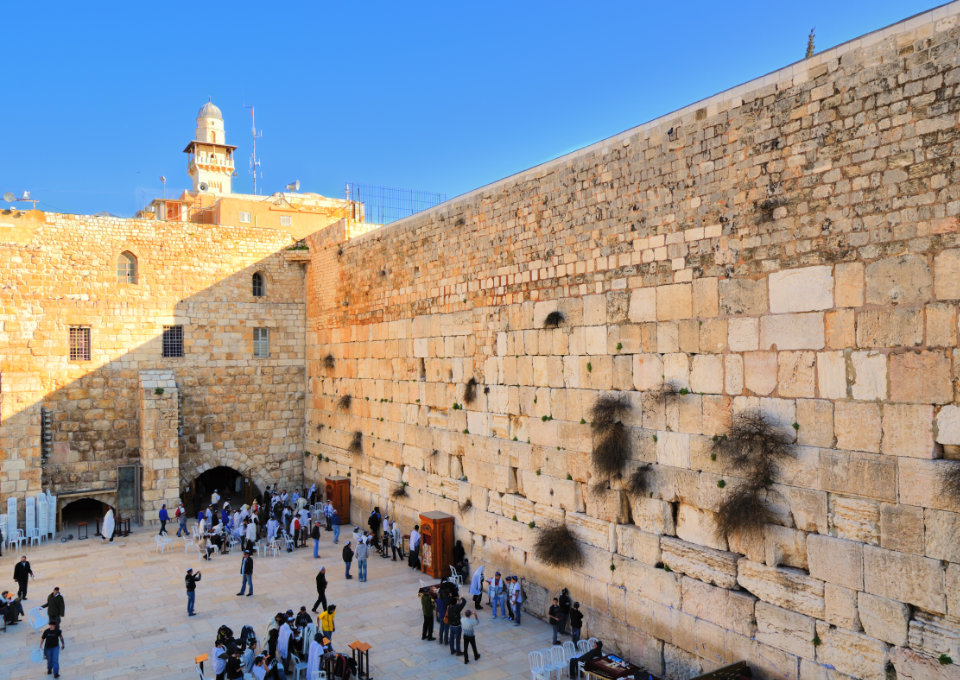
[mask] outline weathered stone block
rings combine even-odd
[[[821,641],[816,652],[816,658],[819,663],[831,666],[841,672],[862,680],[887,680],[887,665],[888,657],[886,645],[863,634],[842,629],[821,622],[816,624],[816,632]]]
[[[874,454],[820,450],[820,485],[824,490],[885,500],[895,500],[897,496],[897,486],[896,482],[897,468],[895,460],[885,456]]]
[[[944,300],[953,300],[960,299],[960,249],[946,249],[937,254],[934,260],[935,284],[935,291],[937,299]]]
[[[960,521],[960,514],[927,508],[924,512],[924,526],[925,552],[926,556],[956,563],[960,563]]]
[[[960,406],[952,405],[948,405],[942,407],[937,415],[937,434],[936,441],[941,444],[946,445],[960,445]]]
[[[862,306],[864,297],[864,265],[860,262],[849,262],[847,263],[838,263],[835,267],[835,282],[834,299],[837,307],[857,307]]]
[[[785,566],[803,569],[808,569],[806,541],[806,533],[791,528],[775,525],[767,525],[764,530],[765,548],[765,563],[769,566]]]
[[[811,351],[792,352],[786,351],[778,353],[778,392],[781,397],[815,397],[815,353]]]
[[[867,304],[886,305],[906,305],[926,302],[932,295],[932,277],[927,258],[919,254],[906,254],[876,261],[866,266],[866,300]]]
[[[707,277],[694,280],[693,285],[693,317],[700,319],[717,316],[719,303],[718,285],[718,281],[717,277]]]
[[[911,604],[936,613],[946,613],[944,568],[939,561],[927,558],[895,552],[872,546],[864,546],[864,590],[868,593]]]
[[[791,312],[800,312],[829,309],[834,306],[834,285],[832,269],[828,266],[814,266],[771,273],[768,278],[769,290],[770,311],[775,314]]]
[[[843,353],[838,351],[817,352],[818,391],[821,398],[832,399],[845,399],[847,395],[847,371],[846,360]]]
[[[925,550],[924,527],[924,512],[922,508],[906,505],[900,505],[880,503],[880,543],[881,547],[892,550],[923,555]]]
[[[868,499],[843,496],[831,493],[829,521],[830,532],[840,538],[866,543],[879,544],[880,537],[879,520],[879,502]]]
[[[838,401],[835,405],[834,414],[834,425],[837,439],[836,448],[876,453],[880,451],[881,429],[880,405],[874,403]]]
[[[862,543],[812,534],[807,537],[806,545],[810,576],[834,584],[855,590],[861,590],[863,586],[863,566]]]
[[[857,606],[857,591],[830,583],[825,583],[824,588],[825,610],[824,620],[839,627],[854,631],[862,631]]]
[[[953,400],[953,388],[950,377],[950,359],[944,351],[925,351],[921,352],[907,352],[890,355],[890,397],[892,401],[930,404],[947,403]]]
[[[863,348],[874,348],[893,347],[902,348],[918,346],[923,343],[923,316],[921,307],[897,309],[884,308],[863,310],[857,313],[857,346]]]
[[[761,317],[760,324],[760,349],[767,349],[775,348],[779,350],[816,349],[823,349],[825,345],[824,317],[822,312],[770,315]]]
[[[910,618],[910,608],[903,603],[861,592],[858,596],[858,608],[861,623],[866,634],[874,638],[896,645],[907,645],[908,622]]]
[[[883,437],[881,444],[881,451],[886,454],[919,458],[933,458],[935,454],[933,434],[933,407],[928,405],[889,404],[884,404],[882,421]]]
[[[743,355],[744,373],[744,384],[747,389],[758,395],[769,395],[776,387],[778,367],[777,362],[777,354],[773,352],[748,352]]]
[[[756,639],[760,642],[786,651],[801,657],[815,659],[815,648],[813,642],[815,635],[815,620],[805,615],[794,612],[761,601],[756,603],[756,614],[757,628]]]
[[[697,393],[719,394],[723,392],[723,364],[721,355],[709,354],[698,354],[692,358],[690,376],[690,390]]]
[[[661,561],[660,536],[654,533],[648,532],[631,525],[622,524],[616,526],[616,543],[619,554],[651,566],[654,566]]]
[[[920,611],[916,613],[914,619],[909,622],[908,629],[908,643],[911,648],[934,657],[945,654],[954,659],[960,659],[960,623],[943,617]]]
[[[692,285],[684,283],[658,286],[656,290],[656,300],[657,320],[664,321],[692,318]]]
[[[687,575],[704,582],[713,584],[722,588],[732,589],[737,587],[736,575],[738,555],[734,553],[713,549],[678,539],[665,536],[660,541],[661,558],[664,564],[670,567],[673,571]]]
[[[797,444],[802,446],[819,447],[833,447],[835,438],[834,427],[834,407],[832,401],[821,399],[798,399],[796,403],[797,419],[800,428],[797,432]]]
[[[717,523],[715,514],[686,504],[681,504],[678,511],[676,531],[678,537],[689,542],[721,550],[726,550],[727,542],[722,536],[718,537],[716,529]]]
[[[769,567],[742,557],[738,562],[738,583],[744,588],[761,599],[775,605],[816,618],[822,618],[824,614],[824,582],[813,578],[798,570],[780,567]]]
[[[757,316],[768,312],[767,295],[767,283],[765,279],[753,280],[736,278],[719,280],[719,297],[721,313],[731,316]]]
[[[960,676],[960,670],[955,664],[943,665],[935,658],[920,654],[913,650],[902,647],[894,647],[890,652],[890,659],[896,672],[897,680],[958,680]]]
[[[853,352],[850,356],[850,363],[852,374],[852,385],[851,389],[853,398],[859,400],[881,400],[887,398],[887,360],[885,355],[874,352]]]
[[[657,320],[656,309],[656,289],[652,287],[648,288],[635,288],[631,293],[628,314],[629,320],[633,322],[645,322]]]
[[[741,355],[737,354],[729,354],[724,356],[724,390],[726,394],[733,395],[738,395],[742,394],[744,387],[744,374],[743,359]]]
[[[681,581],[682,601],[682,610],[690,615],[701,618],[743,635],[752,635],[756,632],[753,621],[756,599],[749,595],[710,585],[689,577],[683,577]]]
[[[759,319],[754,317],[738,317],[729,319],[727,323],[728,334],[727,337],[727,344],[730,350],[736,352],[757,350],[759,346]]]

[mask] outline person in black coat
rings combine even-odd
[[[571,638],[575,644],[580,640],[583,620],[583,614],[580,610],[580,602],[575,602],[570,612]]]
[[[558,599],[559,613],[559,621],[558,628],[560,634],[566,634],[566,628],[570,613],[572,602],[567,588],[563,588]]]
[[[313,613],[317,613],[318,609],[318,605],[322,604],[324,612],[327,608],[327,602],[325,592],[327,586],[327,582],[325,574],[325,567],[321,567],[316,577],[316,585],[318,597],[312,608]]]
[[[350,541],[347,541],[342,551],[342,557],[345,564],[345,579],[350,579],[354,578],[350,574],[350,570],[353,558],[354,552],[351,548]]]
[[[47,601],[42,607],[47,609],[48,619],[51,623],[59,623],[65,614],[65,605],[63,596],[61,595],[59,587],[55,587],[52,593],[48,596]]]
[[[578,664],[582,662],[584,663],[603,654],[602,649],[603,643],[598,639],[594,644],[593,649],[589,650],[579,657],[572,657],[569,663],[569,677],[574,677],[578,669]]]
[[[253,561],[249,551],[244,551],[241,563],[242,584],[241,591],[237,593],[237,596],[242,596],[245,592],[248,585],[249,585],[249,592],[247,596],[253,596],[253,584],[252,580],[253,570]]]
[[[27,560],[27,556],[22,556],[20,561],[16,563],[13,574],[13,578],[18,584],[18,597],[23,600],[27,600],[28,581],[30,577],[34,576],[30,564]]]

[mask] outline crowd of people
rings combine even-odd
[[[54,587],[41,608],[46,609],[47,625],[41,632],[40,647],[43,651],[43,656],[46,663],[47,673],[55,678],[60,678],[59,652],[66,647],[60,625],[65,614],[65,602],[59,587]],[[18,585],[17,595],[13,596],[9,591],[5,590],[0,593],[0,613],[6,625],[17,625],[24,615],[23,601],[27,600],[29,580],[35,576],[25,554],[14,566],[13,579]]]

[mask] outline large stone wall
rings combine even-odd
[[[637,128],[341,245],[342,224],[312,236],[307,293],[308,475],[350,474],[356,522],[378,504],[411,528],[417,512],[438,509],[452,514],[473,561],[526,576],[532,609],[542,614],[549,592],[565,584],[587,610],[587,629],[657,673],[680,678],[744,658],[765,678],[959,677],[957,665],[937,663],[941,652],[960,662],[958,500],[942,493],[939,478],[960,439],[957,416],[960,180],[959,6],[955,3],[836,48]],[[758,536],[717,534],[718,509],[743,482],[743,470],[712,453],[713,438],[728,431],[735,413],[760,410],[792,441],[793,455],[774,475],[766,498],[777,518]],[[650,464],[649,493],[629,494],[620,479],[601,479],[592,463],[591,405],[611,391],[628,398],[632,455],[626,470]],[[546,568],[531,551],[540,529],[564,521],[580,539],[587,560],[578,568]],[[556,329],[544,328],[546,315],[559,309],[566,320]],[[475,401],[464,400],[469,378],[479,381]],[[400,484],[407,484],[407,498],[390,498]],[[349,451],[358,432],[363,452]],[[660,394],[664,382],[679,392]]]
[[[304,316],[302,265],[285,257],[291,238],[274,230],[33,212],[20,214],[0,214],[0,399],[0,448],[3,452],[0,494],[21,496],[48,488],[55,494],[115,488],[117,464],[144,462],[144,507],[150,520],[156,503],[173,500],[201,472],[217,465],[235,467],[262,488],[269,483],[300,484],[303,464]],[[91,326],[92,360],[71,363],[68,356],[68,326]],[[162,358],[161,339],[163,325],[184,326],[184,357]],[[176,388],[161,397],[140,389],[141,373],[173,375]],[[54,442],[49,461],[41,463],[40,407],[52,413]],[[116,258],[125,250],[137,256],[138,283],[118,283]],[[270,358],[253,358],[253,327],[270,327]],[[169,436],[171,407],[174,428],[179,427],[179,464],[170,470]],[[251,276],[259,271],[265,279],[265,296],[253,298]],[[142,443],[143,432],[156,439]]]

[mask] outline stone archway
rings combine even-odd
[[[203,473],[218,467],[231,468],[250,480],[253,485],[262,493],[268,485],[273,486],[278,482],[273,475],[265,474],[263,469],[254,465],[247,455],[235,450],[227,450],[205,455],[201,454],[193,456],[181,462],[180,469],[180,493],[184,498],[187,494],[186,489],[192,485]]]

